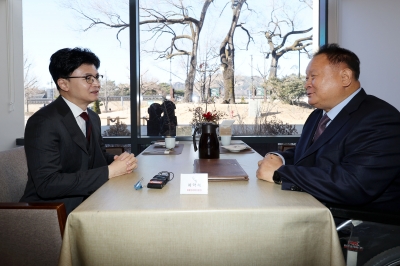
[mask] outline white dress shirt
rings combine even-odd
[[[65,98],[61,96],[67,104],[71,110],[75,118],[78,125],[82,131],[85,137],[86,137],[86,121],[79,115],[83,112],[87,112],[87,108],[86,110],[83,110],[79,107],[73,103],[69,101]]]

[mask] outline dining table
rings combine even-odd
[[[199,159],[192,142],[180,140],[181,151],[176,154],[163,152],[157,153],[143,152],[137,156],[139,166],[131,173],[110,179],[67,216],[59,265],[306,265],[331,265],[340,266],[345,264],[334,221],[329,209],[312,196],[304,192],[284,191],[279,184],[263,181],[256,178],[257,163],[264,157],[250,148],[239,152],[222,151],[219,159],[235,159],[248,175],[248,180],[208,182],[208,194],[180,194],[181,175],[193,174],[195,160]],[[163,171],[173,173],[174,178],[161,189],[147,188],[147,184],[151,178]],[[141,180],[142,188],[134,186]]]

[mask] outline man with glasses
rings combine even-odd
[[[132,172],[137,166],[137,160],[133,154],[123,153],[119,157],[106,153],[101,133],[101,124],[99,116],[88,108],[90,104],[98,99],[100,88],[99,79],[103,77],[98,72],[100,61],[97,56],[88,49],[74,48],[64,48],[51,55],[49,69],[60,95],[55,101],[39,110],[29,118],[25,130],[24,143],[28,166],[28,181],[21,202],[39,202],[44,201],[64,203],[68,214],[109,179],[121,175]]]

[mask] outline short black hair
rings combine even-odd
[[[98,57],[92,52],[86,48],[82,48],[76,47],[74,48],[67,48],[61,49],[56,52],[52,55],[50,59],[49,70],[52,77],[59,91],[60,89],[56,81],[60,78],[65,78],[69,76],[78,68],[83,64],[94,65],[97,70],[100,66],[100,61]]]
[[[345,63],[354,73],[355,79],[358,80],[360,75],[360,61],[356,54],[353,52],[349,50],[342,48],[337,44],[332,43],[334,44],[326,44],[320,47],[319,50],[313,55],[315,56],[319,55],[324,54],[326,55],[330,63],[334,65],[341,63]]]

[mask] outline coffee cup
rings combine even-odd
[[[171,149],[175,147],[175,137],[165,137],[165,146],[167,149]]]
[[[223,135],[219,136],[221,137],[221,142],[222,146],[225,146],[230,145],[231,141],[231,135]]]

